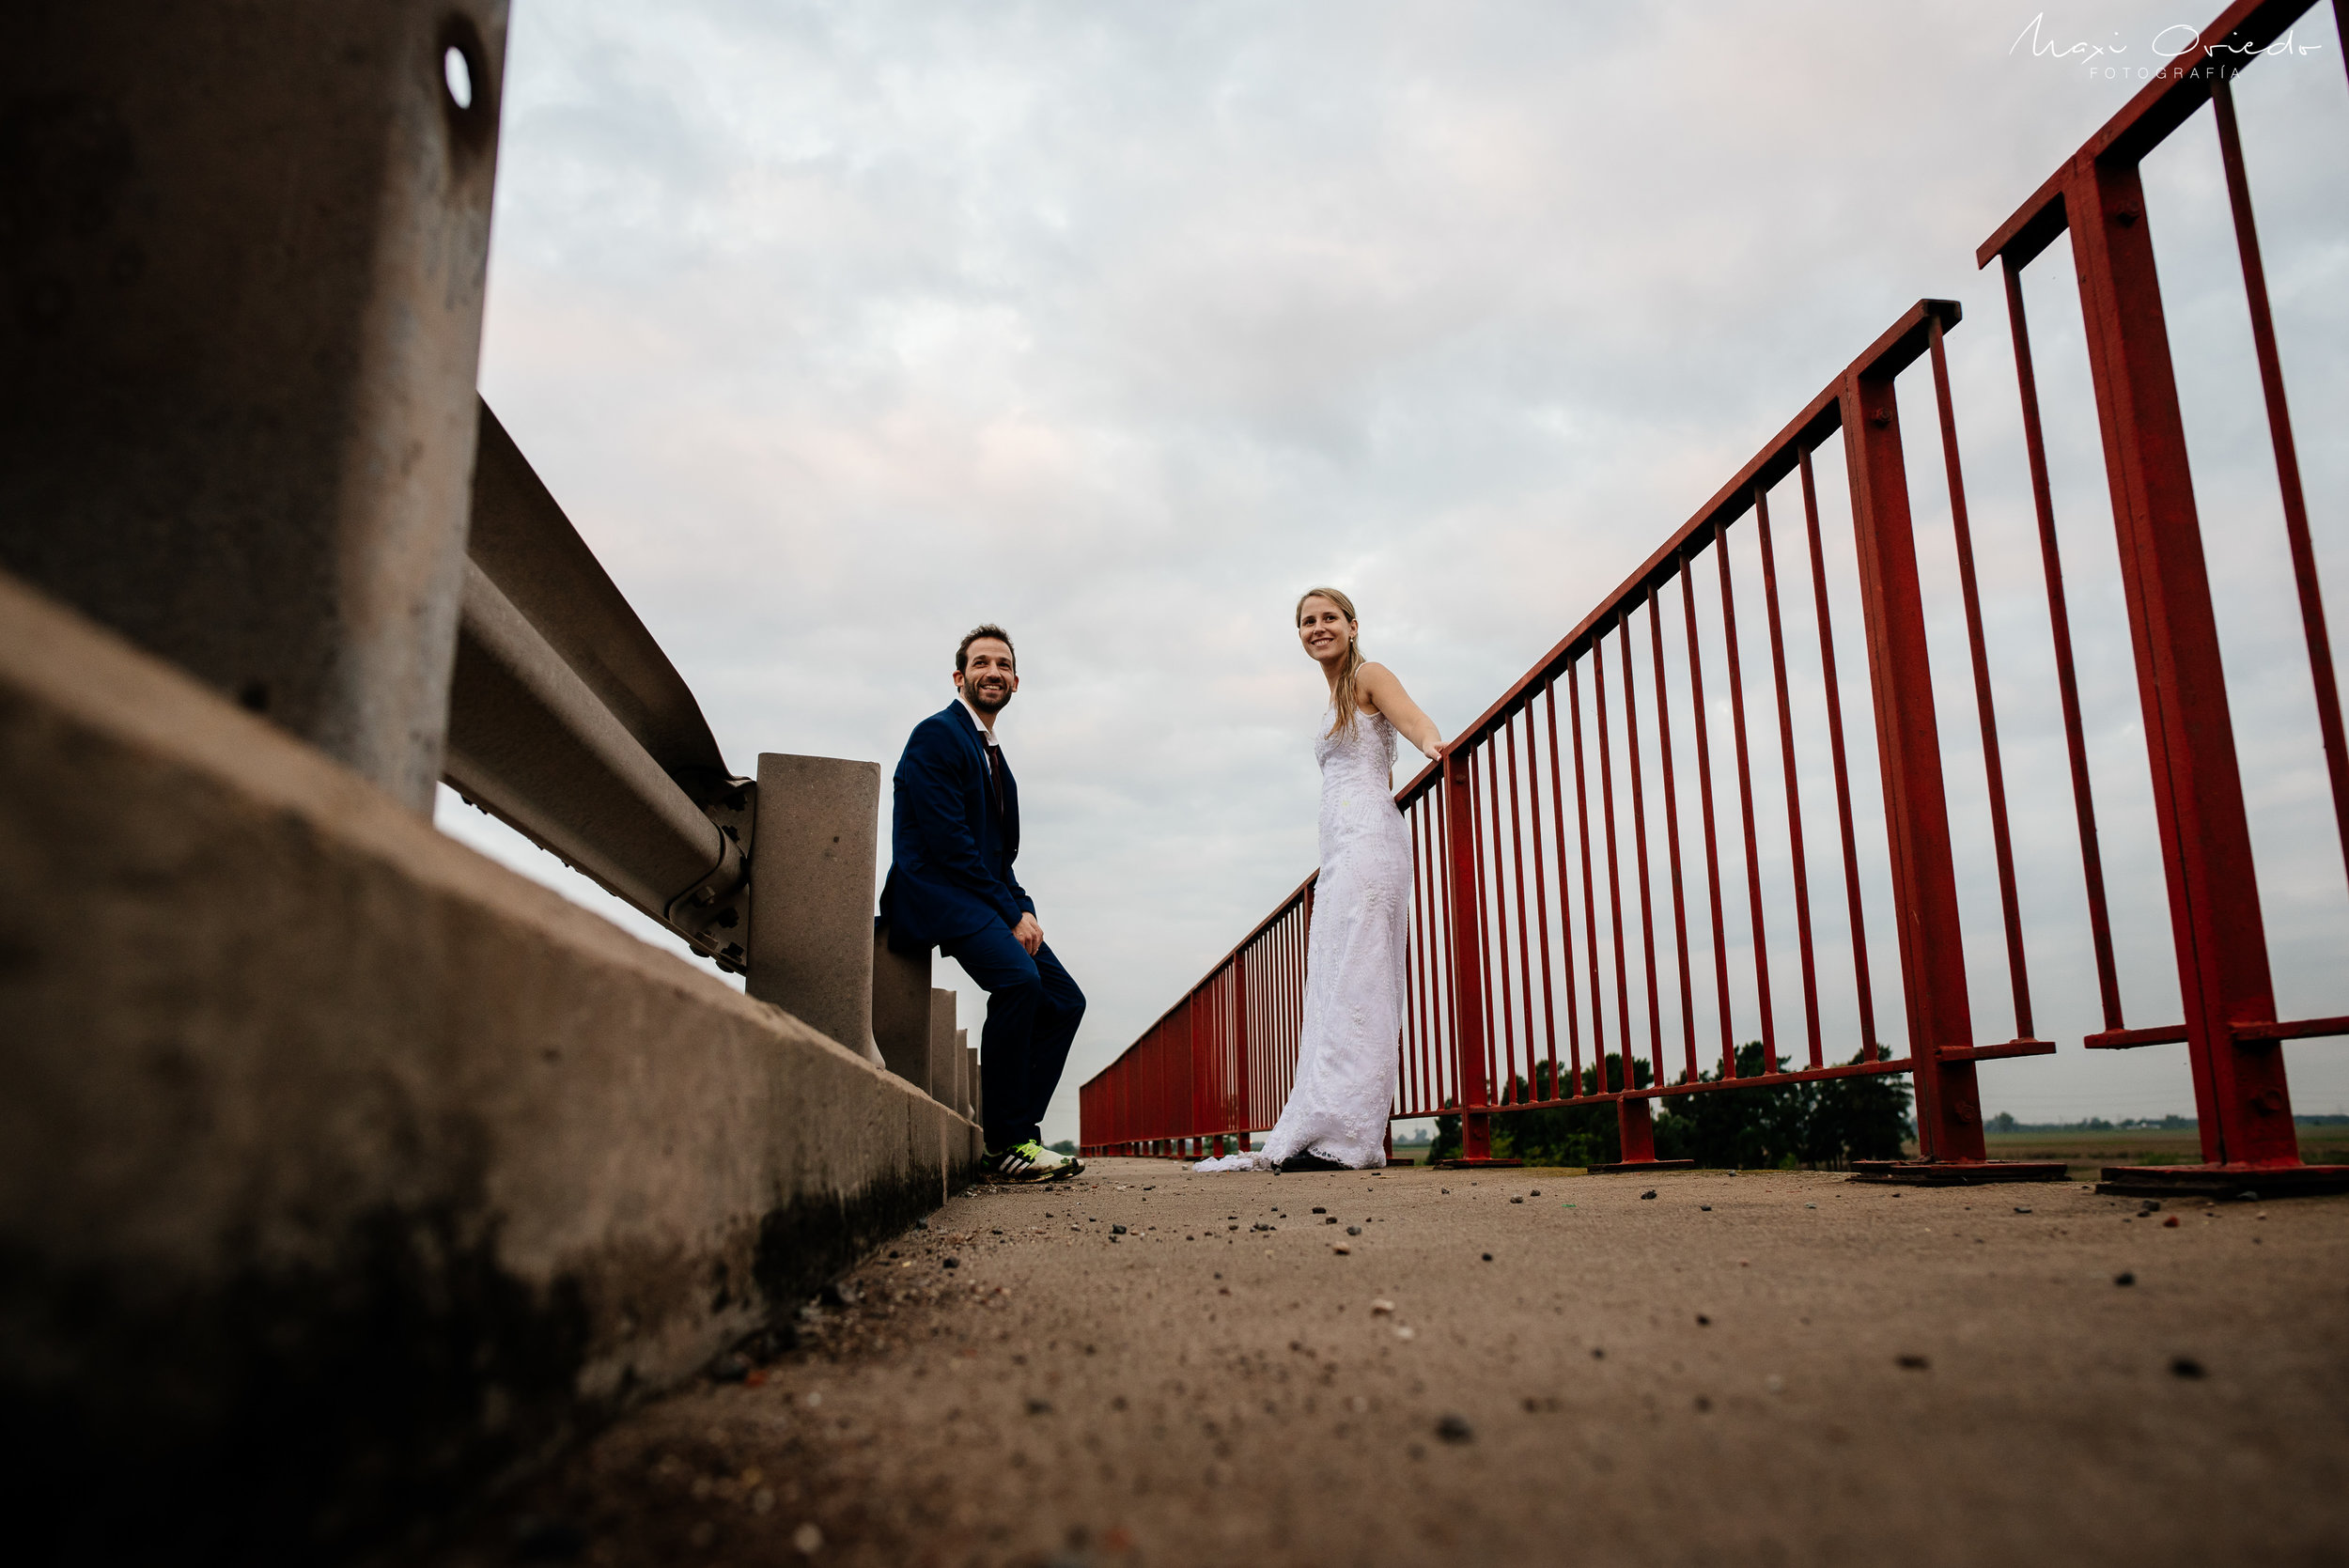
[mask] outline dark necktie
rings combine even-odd
[[[1000,746],[988,743],[985,747],[988,755],[993,786],[992,803],[999,826],[1006,821],[1007,815],[1007,794],[1005,767]]]

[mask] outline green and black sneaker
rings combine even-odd
[[[1000,1152],[989,1152],[983,1166],[983,1178],[994,1184],[1032,1184],[1069,1179],[1082,1172],[1082,1162],[1046,1148],[1033,1139]]]

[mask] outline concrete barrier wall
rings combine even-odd
[[[889,950],[885,928],[877,925],[873,937],[874,948],[872,995],[874,1034],[887,1068],[908,1083],[927,1090],[933,961],[930,950],[901,954]]]
[[[38,1500],[33,1556],[331,1557],[382,1544],[390,1527],[461,1504],[625,1403],[677,1382],[940,1200],[977,1156],[972,1124],[815,1031],[446,839],[356,774],[86,621],[0,577],[0,1440],[13,1455],[6,1490]]]

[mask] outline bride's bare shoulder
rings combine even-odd
[[[1399,681],[1386,666],[1375,661],[1366,661],[1358,668],[1356,679],[1357,706],[1363,712],[1373,714],[1379,713],[1378,700],[1383,694],[1400,690]]]

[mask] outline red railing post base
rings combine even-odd
[[[2229,1200],[2268,1199],[2349,1192],[2349,1165],[2229,1165],[2105,1168],[2095,1188],[2099,1194],[2158,1197],[2206,1197]]]
[[[2062,1162],[1854,1160],[1850,1181],[1884,1185],[1965,1186],[2067,1180],[2068,1169]]]
[[[1653,1110],[1649,1099],[1626,1094],[1616,1100],[1621,1158],[1615,1162],[1590,1166],[1591,1173],[1612,1173],[1666,1169],[1693,1169],[1695,1162],[1691,1159],[1658,1160],[1654,1154]]]
[[[1490,1167],[1504,1168],[1522,1166],[1523,1160],[1511,1157],[1494,1157],[1491,1154],[1491,1118],[1489,1113],[1468,1112],[1462,1115],[1462,1153],[1457,1157],[1432,1163],[1450,1169]]]

